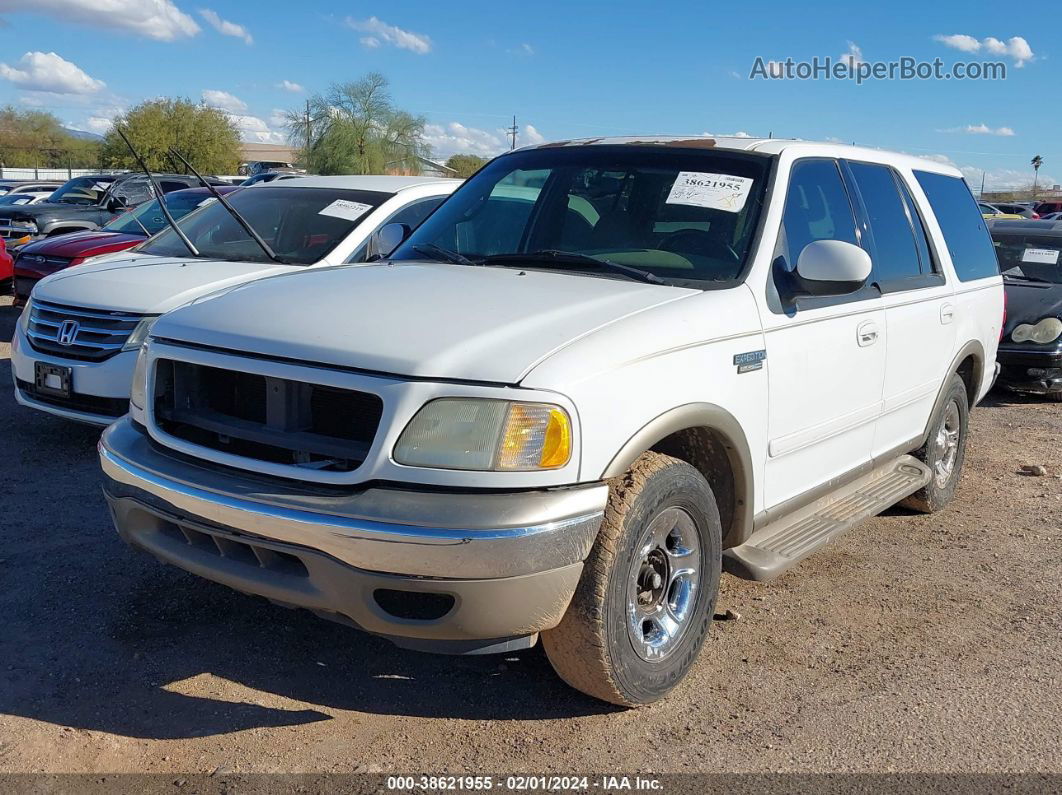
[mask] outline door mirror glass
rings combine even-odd
[[[366,254],[366,261],[371,261],[388,257],[411,233],[410,227],[403,223],[390,223],[385,225],[371,235],[368,250]]]
[[[872,271],[871,257],[860,247],[844,241],[834,240],[816,240],[807,244],[799,254],[796,271],[801,287],[810,295],[842,295],[856,291],[865,284]]]

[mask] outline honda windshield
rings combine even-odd
[[[712,150],[709,146],[628,145],[575,145],[532,149],[496,158],[458,190],[391,256],[396,260],[434,259],[472,264],[547,269],[611,278],[626,278],[703,288],[725,286],[742,278],[764,198],[771,158],[742,152]]]
[[[157,199],[145,203],[121,215],[105,225],[103,229],[109,232],[123,233],[143,236],[146,230],[149,237],[169,227],[167,221]],[[166,206],[175,220],[182,218],[196,208],[217,201],[210,194],[203,191],[196,190],[189,192],[181,191],[165,194]]]
[[[234,192],[225,198],[285,263],[306,265],[318,262],[344,240],[370,212],[394,194],[384,192],[338,189],[334,188],[278,187],[265,185]],[[204,259],[273,262],[220,202],[214,201],[182,220],[179,225]],[[141,252],[158,256],[188,257],[189,250],[172,229],[166,228],[138,248]]]

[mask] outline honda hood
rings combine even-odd
[[[265,276],[292,270],[301,270],[301,266],[269,265],[259,262],[236,262],[188,258],[167,258],[133,252],[126,255],[118,254],[108,255],[105,261],[86,264],[56,273],[39,282],[33,293],[34,299],[68,305],[141,314],[162,314],[202,296]]]
[[[699,291],[566,273],[428,263],[404,263],[399,265],[339,266],[270,278],[217,294],[164,316],[154,327],[152,336],[253,354],[406,376],[516,384],[535,364],[579,338],[648,308],[693,295]]]

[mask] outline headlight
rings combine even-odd
[[[159,316],[149,316],[142,319],[133,330],[126,342],[121,349],[122,351],[137,350],[143,345],[149,334],[152,327],[158,319]]]
[[[25,306],[19,320],[20,327],[24,333],[28,334],[33,306],[32,298],[28,298]]]
[[[394,458],[399,463],[410,466],[483,471],[522,471],[554,469],[564,466],[571,458],[572,436],[570,419],[566,411],[555,405],[540,403],[523,403],[489,399],[441,398],[426,404],[407,425],[394,449]]]
[[[149,344],[143,344],[140,348],[133,374],[130,396],[130,402],[136,407],[142,410],[146,407],[147,380],[149,349]]]
[[[1012,331],[1011,336],[1014,342],[1021,343],[1029,341],[1041,344],[1051,343],[1062,336],[1062,320],[1055,318],[1044,318],[1035,325],[1025,324],[1020,324]]]

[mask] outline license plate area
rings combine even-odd
[[[72,371],[70,367],[60,366],[39,362],[35,362],[35,385],[37,390],[43,394],[65,398],[69,398],[71,394]]]

